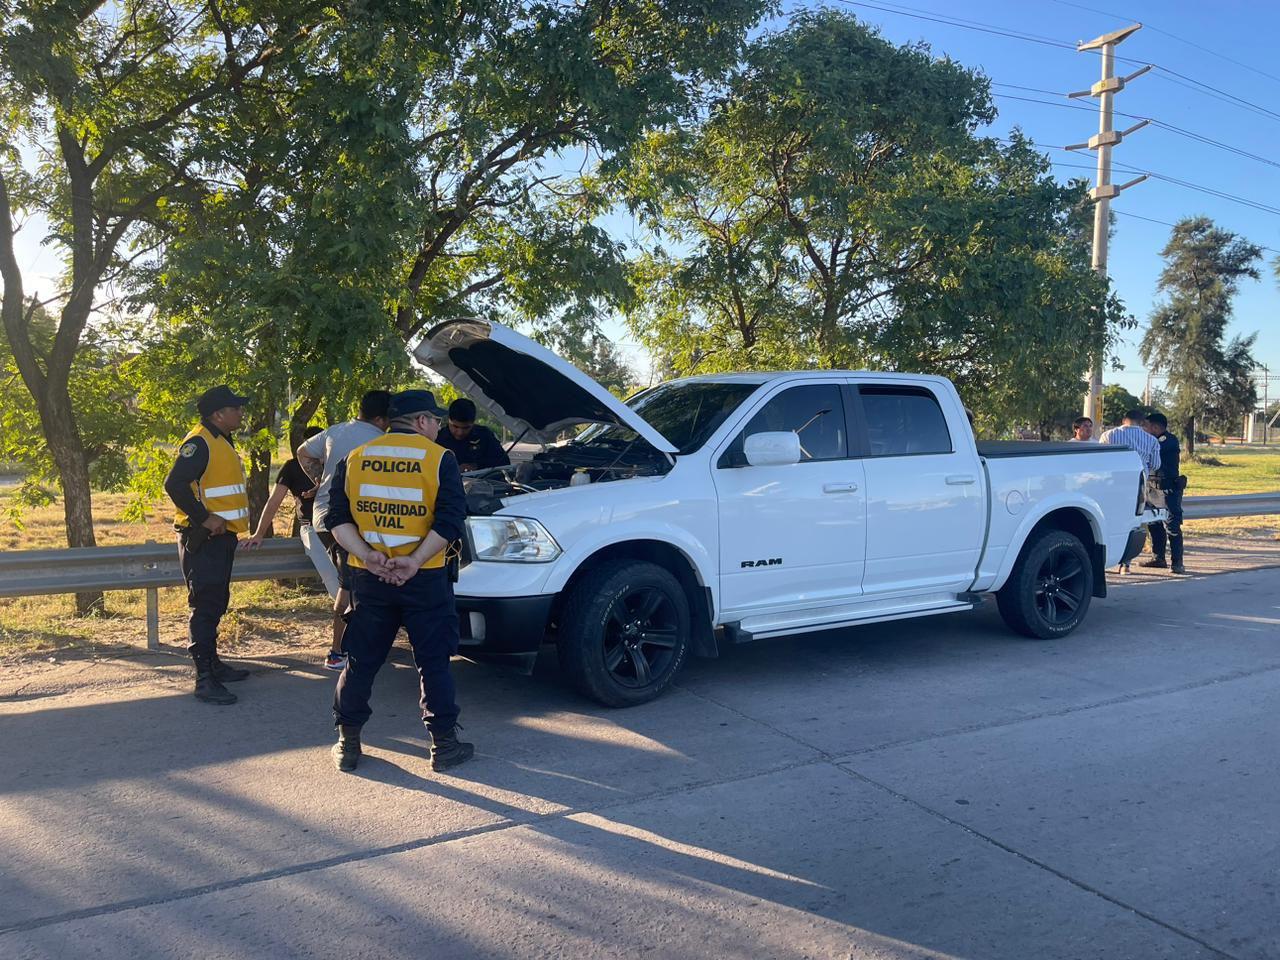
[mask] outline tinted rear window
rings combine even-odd
[[[952,452],[952,444],[945,417],[935,397],[923,388],[901,387],[860,386],[859,391],[867,427],[870,456],[895,456],[948,453]]]

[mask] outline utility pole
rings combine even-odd
[[[1268,417],[1270,404],[1269,397],[1269,383],[1270,379],[1269,368],[1266,364],[1259,364],[1263,372],[1263,398],[1262,411],[1263,433],[1262,442],[1265,447],[1269,442],[1269,431],[1276,418]]]
[[[1098,98],[1100,110],[1099,132],[1086,143],[1070,145],[1067,149],[1089,149],[1097,151],[1096,183],[1090,194],[1095,206],[1092,258],[1093,269],[1105,278],[1107,274],[1107,255],[1110,200],[1118,196],[1120,192],[1148,178],[1145,174],[1121,185],[1111,184],[1111,150],[1128,135],[1148,124],[1150,120],[1143,120],[1122,132],[1113,129],[1114,95],[1124,89],[1127,83],[1151,69],[1149,64],[1125,77],[1115,77],[1115,47],[1143,26],[1137,23],[1078,45],[1078,52],[1101,50],[1101,79],[1088,90],[1068,94],[1072,98],[1093,96]],[[1103,368],[1105,364],[1105,330],[1101,305],[1098,306],[1099,325],[1095,333],[1094,354],[1089,380],[1089,391],[1085,398],[1083,413],[1099,425],[1103,425],[1102,394]]]

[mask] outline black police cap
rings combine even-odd
[[[447,416],[447,411],[438,405],[432,392],[424,390],[407,390],[392,395],[388,409],[388,416],[392,419],[418,414],[429,414],[442,418]]]
[[[222,384],[205,391],[199,398],[197,402],[197,409],[202,416],[208,416],[220,409],[227,407],[240,407],[248,403],[249,398],[236,394],[227,384]]]

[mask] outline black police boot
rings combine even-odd
[[[339,738],[332,748],[331,753],[338,770],[345,772],[355,771],[362,753],[360,739],[360,726],[339,725]]]
[[[1158,568],[1163,569],[1167,566],[1165,557],[1158,555],[1141,562],[1139,565],[1144,568]]]
[[[218,681],[222,683],[241,681],[245,680],[251,673],[247,670],[233,667],[224,663],[215,651],[211,658],[213,674]]]
[[[1174,574],[1185,575],[1186,571],[1183,561],[1183,554],[1181,549],[1173,551],[1171,569]]]
[[[474,744],[459,741],[457,737],[457,726],[445,733],[441,734],[431,733],[431,766],[434,771],[441,771],[463,763],[470,759],[474,753]]]
[[[215,674],[210,658],[200,658],[195,660],[196,668],[196,679],[194,691],[194,696],[201,701],[221,705],[227,705],[235,703],[238,698],[224,687]]]

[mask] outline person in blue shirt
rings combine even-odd
[[[510,460],[500,441],[490,429],[476,424],[477,409],[473,401],[460,397],[449,406],[447,428],[439,432],[436,442],[454,453],[462,472],[508,465]]]
[[[1139,565],[1148,568],[1166,568],[1166,544],[1169,552],[1169,568],[1176,574],[1185,574],[1184,547],[1181,525],[1183,517],[1182,498],[1186,480],[1180,473],[1180,447],[1177,437],[1168,431],[1167,417],[1159,413],[1150,413],[1143,426],[1159,442],[1160,466],[1157,478],[1166,498],[1167,520],[1149,524],[1153,556]]]

